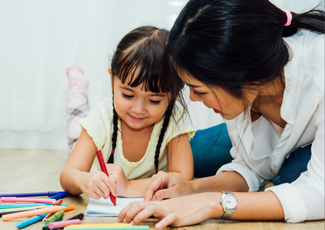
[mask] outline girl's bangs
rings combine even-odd
[[[164,75],[162,59],[162,55],[160,50],[152,50],[154,49],[151,45],[144,46],[140,45],[134,50],[132,50],[128,53],[125,56],[121,61],[120,66],[121,66],[120,70],[119,77],[122,83],[126,83],[132,87],[136,87],[142,84],[142,89],[146,91],[150,91],[156,93],[164,93],[171,92],[171,90],[168,86],[169,78],[168,80],[168,75]]]

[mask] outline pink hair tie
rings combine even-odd
[[[111,150],[111,153],[115,153],[115,150]]]
[[[283,12],[285,12],[287,17],[287,21],[285,25],[283,26],[290,26],[292,19],[292,15],[290,11],[286,10]]]

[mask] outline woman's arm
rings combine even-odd
[[[212,193],[201,193],[162,201],[150,202],[133,202],[121,211],[118,218],[118,221],[126,220],[126,222],[131,222],[134,224],[139,224],[144,220],[152,215],[161,220],[154,226],[158,229],[161,229],[170,225],[175,227],[196,224],[211,218],[220,218],[224,213],[222,206],[219,202],[223,194],[219,192],[214,192]],[[230,219],[247,220],[284,220],[284,213],[281,204],[273,192],[269,192],[241,193],[234,193],[238,202],[237,208]]]
[[[154,179],[147,187],[145,192],[144,201],[157,200],[162,200],[167,198],[171,198],[193,194],[205,192],[217,192],[221,191],[244,192],[248,192],[248,186],[245,180],[241,175],[236,172],[226,171],[221,173],[214,176],[203,178],[198,179],[191,181],[187,181],[176,177],[167,173],[161,172],[154,176],[153,175]]]

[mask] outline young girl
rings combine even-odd
[[[120,212],[119,219],[138,224],[147,217],[153,215],[162,220],[155,227],[162,229],[168,225],[177,226],[195,224],[209,218],[218,218],[244,220],[284,220],[288,222],[299,222],[307,220],[324,220],[324,26],[325,12],[317,10],[301,13],[295,13],[281,10],[267,0],[190,0],[180,14],[170,32],[166,49],[166,59],[176,71],[178,75],[190,88],[190,100],[200,101],[226,119],[226,123],[232,146],[230,153],[234,160],[224,165],[217,171],[216,175],[188,182],[160,172],[148,189],[145,199],[151,202],[133,203]],[[276,185],[262,192],[257,192],[268,182],[279,176]],[[200,132],[203,137],[206,132]],[[168,200],[161,199],[176,197]]]
[[[100,104],[84,119],[80,120],[82,130],[78,140],[60,176],[60,181],[63,189],[71,194],[77,195],[83,193],[88,196],[97,199],[101,197],[108,198],[110,191],[114,196],[133,197],[143,197],[145,189],[152,179],[150,177],[160,171],[165,171],[185,180],[191,180],[193,176],[193,162],[189,138],[195,133],[184,110],[176,106],[174,94],[175,87],[170,87],[168,76],[162,74],[162,60],[164,48],[167,40],[168,30],[145,26],[136,29],[125,35],[118,45],[111,62],[111,67],[108,71],[111,77],[113,95],[113,99],[107,99]],[[100,167],[96,154],[96,150],[101,150],[105,161],[109,177],[100,171]],[[79,70],[72,67],[73,71]]]

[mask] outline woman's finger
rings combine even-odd
[[[176,216],[175,215],[171,213],[172,214],[169,214],[157,223],[155,226],[157,229],[162,229],[168,226],[169,225],[170,225],[176,220]]]
[[[139,202],[136,201],[134,201],[132,202],[120,211],[120,212],[117,219],[118,222],[121,222],[125,219],[126,215],[131,208],[137,203]]]
[[[159,219],[163,218],[168,214],[167,211],[158,205],[154,203],[150,204],[148,204],[145,208],[140,211],[137,211],[134,216],[132,222],[132,224],[137,225],[141,223],[144,220],[150,217],[151,216],[155,216],[155,218]],[[130,211],[132,211],[131,209]]]
[[[167,186],[168,186],[169,176],[169,174],[165,173],[163,173],[159,172],[157,176],[154,177],[152,182],[147,186],[144,197],[144,201],[148,201],[155,200],[155,197],[153,197],[154,193],[158,190]]]
[[[180,196],[179,195],[179,191],[177,191],[181,188],[175,187],[171,187],[173,188],[162,189],[155,192],[154,195],[155,199],[160,201],[164,199],[172,198]]]
[[[130,223],[138,213],[145,209],[146,207],[150,205],[149,202],[138,202],[134,204],[130,210],[129,208],[129,210],[126,214],[125,221],[128,223]]]

